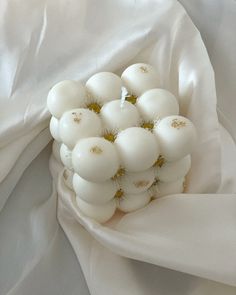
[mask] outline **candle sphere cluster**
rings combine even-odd
[[[160,87],[160,80],[157,72],[152,65],[141,63],[137,63],[124,70],[121,77],[111,72],[104,72],[98,73],[89,78],[85,85],[77,81],[61,81],[48,92],[47,105],[52,116],[50,122],[50,131],[54,139],[53,148],[53,154],[57,161],[62,163],[64,168],[62,177],[67,188],[74,192],[77,206],[84,215],[103,223],[109,220],[114,214],[116,209],[120,210],[126,213],[137,210],[145,206],[153,199],[170,194],[182,193],[184,189],[185,178],[191,167],[191,154],[196,142],[196,131],[192,122],[187,118],[180,115],[178,99],[169,91]]]

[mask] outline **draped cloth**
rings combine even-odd
[[[32,205],[26,200],[30,214],[28,222],[28,251],[15,277],[0,284],[3,294],[16,294],[19,287],[29,275],[36,262],[40,260],[49,242],[58,230],[56,216],[71,244],[82,269],[91,294],[155,294],[155,287],[138,278],[130,263],[130,259],[163,267],[230,285],[236,286],[236,180],[235,176],[236,162],[236,146],[228,132],[221,126],[217,114],[217,104],[214,74],[208,55],[200,34],[181,5],[175,0],[98,2],[90,0],[84,1],[58,2],[56,9],[54,1],[39,1],[35,10],[33,2],[25,3],[19,8],[16,1],[2,2],[0,8],[2,14],[0,30],[1,45],[0,86],[1,90],[0,161],[0,205],[3,221],[10,195],[25,169],[47,144],[51,139],[48,129],[49,114],[46,108],[46,97],[50,87],[62,79],[72,79],[85,81],[94,73],[101,71],[110,71],[120,74],[129,65],[136,62],[144,62],[152,64],[158,71],[160,78],[160,85],[174,93],[179,100],[181,113],[191,119],[197,127],[198,139],[192,155],[192,166],[188,179],[186,193],[168,196],[153,201],[146,207],[133,213],[123,215],[118,213],[108,222],[102,225],[83,215],[75,204],[75,196],[64,184],[62,177],[62,168],[52,155],[50,162],[50,170],[53,177],[53,194],[41,203]],[[0,236],[3,253],[8,253],[8,245],[5,233],[8,229],[6,224],[0,222]],[[21,246],[26,242],[18,240],[18,255],[22,251]]]

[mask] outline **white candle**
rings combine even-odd
[[[175,161],[191,153],[195,145],[196,141],[196,130],[192,122],[188,119],[184,117],[180,116],[169,116],[164,118],[159,122],[156,125],[154,129],[154,133],[157,137],[160,147],[161,151],[161,155],[168,161]]]
[[[50,123],[49,128],[52,136],[56,141],[61,142],[61,140],[59,132],[59,120],[56,118],[52,116],[50,120]]]
[[[130,212],[135,211],[142,208],[147,205],[150,201],[151,197],[150,192],[142,192],[144,193],[136,194],[126,194],[120,198],[119,197],[116,201],[117,203],[117,208],[122,211],[126,213]]]
[[[120,100],[115,100],[104,104],[104,105],[101,110],[100,114],[103,124],[104,128],[109,131],[118,131],[123,130],[130,127],[138,126],[140,122],[140,117],[136,107],[132,104],[126,101],[123,102],[123,104],[122,109],[120,105]]]
[[[152,166],[158,158],[159,154],[159,147],[157,141],[155,137],[151,132],[139,127],[133,127],[126,129],[119,133],[115,141],[115,144],[119,154],[121,161],[122,166],[128,171],[133,172],[137,172],[146,170]]]
[[[116,209],[116,203],[114,199],[113,199],[106,203],[101,205],[93,205],[86,202],[77,196],[76,198],[76,202],[80,210],[87,216],[97,221],[97,222],[104,223],[108,221],[114,214]]]
[[[99,103],[102,104],[109,101],[120,98],[122,84],[121,86],[121,78],[115,74],[110,72],[101,72],[94,75],[87,81],[86,86],[87,89],[91,97],[91,100]]]
[[[159,79],[158,75],[156,71],[151,65],[143,63],[138,63],[130,66],[122,73],[121,78],[123,82],[129,93],[138,96],[142,95],[144,92],[150,89],[157,88],[159,84]]]
[[[60,155],[62,163],[69,169],[71,170],[73,169],[72,162],[72,151],[64,144],[62,144],[60,148]]]
[[[172,182],[158,182],[153,188],[153,190],[155,193],[153,197],[157,198],[160,197],[173,194],[178,194],[183,192],[184,188],[184,183],[185,179],[183,178],[181,178],[176,181]]]
[[[53,87],[49,92],[47,99],[47,105],[49,110],[51,114],[57,118],[60,118],[63,114],[65,112],[71,109],[83,107],[85,104],[86,96],[86,92],[85,87],[78,81],[74,81],[66,80],[60,82]]]
[[[72,153],[72,162],[74,170],[83,178],[89,181],[96,182],[100,182],[105,181],[114,176],[119,168],[120,164],[117,152],[113,144],[103,138],[97,137],[89,137],[91,138],[82,139],[77,143]]]
[[[82,109],[73,109],[64,113],[60,120],[59,126],[59,130],[60,136],[64,144],[68,145],[68,148],[73,149],[78,140],[92,136],[97,136],[101,135],[102,131],[102,124],[99,116],[92,111],[86,109],[80,108]]]
[[[77,174],[75,172],[73,179],[73,186],[76,193],[80,198],[87,202],[95,205],[98,204],[103,204],[111,200],[115,195],[118,188],[115,182],[111,180],[109,180],[102,182],[97,183],[88,181],[84,179]]]
[[[156,169],[156,176],[158,179],[159,180],[163,182],[172,182],[184,177],[189,171],[191,166],[191,157],[192,156],[188,155],[176,161],[170,162],[164,162],[164,164]]]
[[[179,113],[179,106],[178,102],[176,98],[173,94],[168,91],[164,89],[152,89],[143,93],[137,100],[137,101],[136,105],[142,117],[145,121],[154,121],[161,118],[172,115],[178,115]]]
[[[155,178],[154,170],[155,169],[151,168],[150,169],[140,172],[133,173],[129,172],[125,173],[125,175],[119,179],[118,179],[120,186],[120,187],[125,194],[138,194],[146,191],[150,188],[153,183]]]

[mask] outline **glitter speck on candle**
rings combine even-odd
[[[73,117],[74,116],[73,120],[75,121],[73,122],[79,123],[81,120],[81,118],[77,116],[79,115],[75,112],[72,112]]]
[[[126,101],[131,102],[129,103],[135,104],[137,100],[137,96],[130,94],[129,93],[126,97]]]
[[[115,198],[119,199],[123,197],[124,193],[120,188],[116,193],[115,196]]]
[[[134,182],[134,186],[138,188],[140,188],[145,187],[149,185],[149,181],[145,180],[139,180],[141,181]]]
[[[163,156],[161,155],[160,155],[154,165],[155,166],[162,167],[163,163],[164,165],[165,160]]]
[[[87,106],[88,109],[95,112],[95,113],[99,114],[101,109],[101,107],[98,103],[94,102],[92,103],[91,103],[88,105]]]
[[[116,173],[112,178],[114,180],[118,179],[118,178],[123,176],[124,174],[125,176],[125,169],[123,168],[119,168],[119,169]]]
[[[146,122],[142,123],[141,127],[145,129],[152,130],[154,126],[154,123],[152,122]]]
[[[186,126],[186,122],[180,120],[176,118],[177,119],[173,119],[171,125],[173,128],[179,129]]]
[[[141,66],[140,69],[142,73],[148,73],[148,71],[147,67],[143,66]]]
[[[103,136],[105,139],[111,142],[114,142],[116,138],[116,135],[114,133],[108,132],[109,133],[105,133]]]
[[[95,146],[91,148],[90,151],[91,153],[96,154],[100,154],[104,151],[100,148],[101,147]]]

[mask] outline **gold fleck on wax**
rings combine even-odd
[[[145,187],[149,185],[149,181],[145,180],[142,180],[134,182],[134,186],[138,188],[140,188]]]
[[[183,121],[179,119],[176,118],[172,120],[171,126],[174,128],[179,129],[186,126],[186,122]]]
[[[89,104],[88,103],[87,108],[92,111],[93,111],[98,114],[100,113],[101,107],[98,103],[94,102]]]
[[[100,148],[101,147],[95,146],[91,148],[90,151],[91,153],[96,154],[100,154],[104,151]]]
[[[165,160],[163,156],[161,155],[160,155],[154,165],[155,166],[162,167],[163,163],[164,165]]]
[[[103,137],[107,140],[111,142],[114,142],[116,138],[116,135],[115,134],[111,132],[108,132],[104,134]]]
[[[141,124],[141,127],[145,129],[152,130],[154,126],[154,123],[152,122],[145,122]]]
[[[141,66],[140,69],[141,72],[144,73],[148,73],[148,71],[147,67],[143,66]]]
[[[133,104],[135,104],[137,100],[137,96],[136,96],[132,94],[128,94],[127,96],[126,94],[125,100]]]
[[[123,190],[120,189],[116,192],[115,197],[115,198],[120,199],[122,198],[124,194]]]
[[[115,175],[111,178],[114,180],[115,180],[125,175],[125,169],[123,168],[119,168]]]
[[[78,123],[82,120],[81,119],[76,112],[72,112],[73,117],[74,115],[73,121],[74,119],[74,122]],[[80,113],[80,115],[81,115],[81,114]]]

